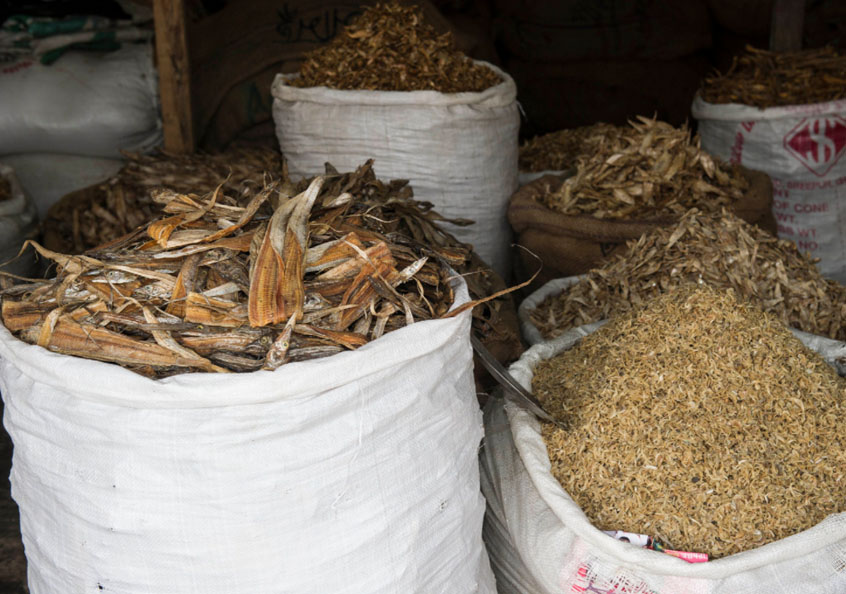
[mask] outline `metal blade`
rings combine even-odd
[[[507,397],[516,404],[527,410],[539,418],[552,423],[562,428],[566,428],[564,425],[543,409],[542,405],[533,396],[518,383],[481,342],[475,335],[471,334],[471,344],[485,367],[502,387]]]

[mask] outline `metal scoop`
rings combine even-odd
[[[543,420],[553,423],[562,429],[566,429],[565,425],[557,420],[543,408],[539,401],[529,392],[522,387],[499,362],[481,342],[475,335],[471,334],[471,345],[485,367],[504,390],[506,397],[513,402]]]

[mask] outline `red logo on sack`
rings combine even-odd
[[[635,582],[623,578],[611,580],[597,576],[589,564],[583,563],[578,567],[576,581],[572,584],[571,592],[581,594],[653,594],[655,593],[639,580]]]
[[[825,176],[846,151],[846,119],[836,116],[813,119],[805,118],[784,137],[784,146],[786,150],[800,161],[806,168],[819,177]]]
[[[741,126],[748,132],[751,132],[756,123],[755,121],[747,121],[745,122],[741,122]]]

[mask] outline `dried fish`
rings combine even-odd
[[[195,211],[187,194],[195,193],[203,195],[222,185],[222,190],[233,200],[240,200],[243,194],[253,195],[264,186],[264,177],[278,180],[284,177],[283,162],[280,154],[270,150],[258,149],[238,149],[215,155],[178,155],[161,152],[153,155],[125,154],[127,162],[121,171],[104,183],[69,194],[56,203],[48,212],[43,225],[44,244],[47,248],[60,253],[80,253],[122,237],[159,216],[160,207],[156,200],[172,203],[174,193],[182,194],[190,213]],[[221,215],[233,204],[223,203],[214,211]]]
[[[744,54],[735,57],[731,66],[725,73],[706,78],[700,91],[701,96],[705,101],[716,104],[735,103],[755,106],[761,108],[825,102],[846,98],[846,56],[842,56],[832,47],[784,53],[774,52],[747,46]]]
[[[717,288],[732,288],[736,294],[780,318],[785,324],[810,333],[846,341],[846,286],[822,277],[810,257],[801,253],[793,242],[781,240],[725,211],[720,214],[704,214],[693,208],[674,226],[658,229],[629,242],[625,250],[600,267],[593,269],[581,280],[558,294],[549,296],[530,313],[531,319],[547,340],[571,328],[621,314],[658,295],[691,281]]]
[[[591,132],[590,140],[570,164],[575,166],[575,173],[561,184],[539,196],[539,200],[549,208],[568,215],[588,215],[601,219],[677,217],[692,207],[714,212],[734,204],[749,187],[749,183],[737,165],[727,166],[701,151],[698,137],[693,137],[686,127],[676,128],[664,122],[639,116],[626,127],[601,125]]]
[[[532,389],[545,408],[568,425],[568,432],[546,423],[542,430],[553,474],[597,528],[649,532],[673,549],[704,552],[717,558],[761,546],[815,526],[828,515],[846,511],[846,382],[817,354],[804,347],[777,318],[727,291],[691,284],[674,292],[664,294],[613,320],[569,350],[536,366]]]
[[[426,204],[415,202],[405,181],[384,183],[375,178],[370,161],[352,173],[323,175],[294,184],[286,178],[261,177],[267,185],[246,184],[233,195],[224,182],[204,194],[162,190],[153,193],[163,215],[136,232],[81,255],[66,255],[32,244],[42,256],[56,262],[57,278],[2,291],[3,324],[21,338],[57,352],[118,363],[145,375],[161,377],[187,371],[249,371],[259,368],[274,369],[291,361],[300,361],[358,347],[389,332],[417,321],[446,316],[454,298],[450,285],[450,263],[467,272],[470,268],[470,250],[436,226],[442,219]],[[497,309],[480,279],[485,272],[467,278],[483,312]],[[485,313],[477,319],[484,335]]]
[[[308,54],[301,67],[299,77],[288,82],[293,86],[300,87],[324,86],[337,89],[400,91],[433,90],[445,93],[468,92],[479,92],[502,82],[501,77],[488,67],[473,62],[457,49],[451,33],[438,34],[431,25],[425,23],[422,12],[415,6],[404,6],[395,2],[378,4],[368,8],[328,44]]]
[[[598,147],[604,144],[613,143],[622,133],[624,128],[605,123],[598,123],[593,125],[557,131],[533,138],[523,143],[519,150],[519,170],[526,172],[537,172],[549,170],[563,171],[575,167],[578,156],[591,154]]]

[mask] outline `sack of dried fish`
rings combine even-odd
[[[262,180],[280,178],[285,174],[281,156],[274,151],[231,151],[217,155],[128,155],[129,160],[119,175],[108,181],[69,195],[54,207],[44,226],[45,247],[55,252],[77,254],[117,240],[137,226],[160,216],[162,205],[153,200],[150,190],[164,188],[184,192],[203,192],[211,190],[221,183],[225,192],[248,196]],[[411,188],[400,183],[372,184],[365,182],[360,187],[382,199],[370,205],[369,216],[360,221],[371,231],[409,237],[417,244],[428,247],[466,279],[472,299],[479,300],[507,289],[504,281],[471,250],[441,228],[444,219],[431,209],[431,204],[411,200]],[[514,303],[510,295],[505,294],[498,298],[482,303],[473,309],[473,328],[482,341],[503,364],[515,360],[523,351]],[[492,380],[480,365],[476,367],[479,391],[486,391]]]
[[[508,209],[509,222],[517,235],[517,243],[532,252],[519,252],[515,264],[517,281],[529,278],[537,268],[536,255],[544,264],[532,288],[536,289],[548,280],[585,273],[624,247],[626,242],[638,238],[645,233],[671,225],[692,205],[708,212],[719,212],[724,205],[745,220],[775,233],[775,226],[771,212],[772,188],[767,175],[735,166],[727,168],[696,147],[682,131],[653,120],[641,120],[642,124],[616,142],[580,159],[576,175],[569,178],[546,176],[522,187],[511,197]],[[655,152],[648,148],[652,141],[663,150]],[[665,132],[669,135],[666,139],[655,138]]]
[[[0,270],[25,277],[34,275],[36,264],[31,251],[20,254],[22,246],[26,240],[33,238],[37,232],[38,218],[35,204],[23,190],[12,168],[0,162]]]
[[[5,424],[16,445],[11,487],[20,510],[31,591],[75,594],[113,588],[126,593],[229,594],[233,592],[378,593],[441,591],[468,594],[494,594],[495,590],[480,532],[485,503],[479,492],[477,451],[481,433],[481,417],[473,387],[469,311],[456,317],[415,323],[355,350],[327,358],[285,365],[276,370],[242,374],[187,374],[155,381],[115,365],[53,353],[15,338],[0,328],[0,390],[6,406]],[[455,280],[455,309],[469,300],[463,281]],[[92,328],[86,340],[103,350],[111,347]],[[87,543],[68,557],[68,542]],[[218,345],[240,339],[233,335],[216,337]],[[201,305],[219,304],[220,297],[208,297]],[[215,336],[198,332],[197,341]]]
[[[306,73],[276,76],[273,86],[273,115],[280,146],[294,177],[307,177],[320,172],[327,161],[342,169],[350,169],[369,157],[374,159],[379,177],[409,179],[418,199],[433,203],[439,212],[450,219],[469,219],[476,224],[455,229],[454,234],[459,240],[472,244],[475,251],[501,275],[508,277],[510,232],[505,216],[507,200],[517,186],[517,159],[519,119],[514,81],[492,65],[477,63],[483,70],[495,73],[496,80],[465,88],[443,88],[426,84],[410,87],[371,83],[357,78],[363,67],[364,75],[411,81],[428,73],[460,81],[469,77],[453,72],[453,59],[433,52],[425,24],[408,9],[383,6],[367,11],[358,22],[326,48],[324,69],[356,80],[351,85],[299,86],[299,80],[308,80],[307,84],[322,84]],[[384,70],[378,66],[390,57],[392,61]],[[404,16],[400,20],[390,16],[396,10]],[[349,72],[340,66],[349,62]]]
[[[565,431],[543,424],[519,407],[498,402],[485,410],[485,448],[482,455],[482,488],[488,502],[485,537],[498,586],[510,592],[540,594],[576,591],[612,592],[624,583],[627,590],[653,594],[763,592],[838,592],[846,588],[846,575],[829,570],[846,552],[846,505],[842,483],[846,457],[844,437],[846,381],[827,365],[842,357],[841,373],[846,373],[846,343],[808,341],[823,349],[817,354],[802,346],[778,320],[732,298],[729,292],[717,293],[706,288],[660,297],[639,312],[612,320],[588,336],[580,329],[530,349],[509,371],[555,411],[549,398],[566,396],[558,410],[570,427]],[[610,538],[603,529],[652,534],[672,549],[710,553],[719,562],[694,564]]]
[[[846,283],[846,195],[842,189],[846,173],[846,160],[841,159],[846,149],[846,59],[829,50],[810,50],[793,54],[780,54],[747,48],[747,53],[739,58],[727,74],[706,79],[692,106],[693,115],[698,121],[703,148],[716,156],[771,175],[775,197],[773,211],[778,223],[778,237],[794,241],[802,252],[807,251],[820,260],[818,266],[827,277]]]
[[[653,297],[689,282],[703,283],[716,288],[732,288],[736,294],[777,316],[787,325],[809,333],[846,341],[846,286],[822,277],[810,257],[799,252],[794,243],[779,239],[729,213],[706,214],[691,209],[675,226],[657,229],[629,242],[624,251],[619,252],[602,265],[579,277],[570,277],[551,280],[521,303],[519,313],[524,339],[532,345],[556,337],[573,328],[624,313]]]

